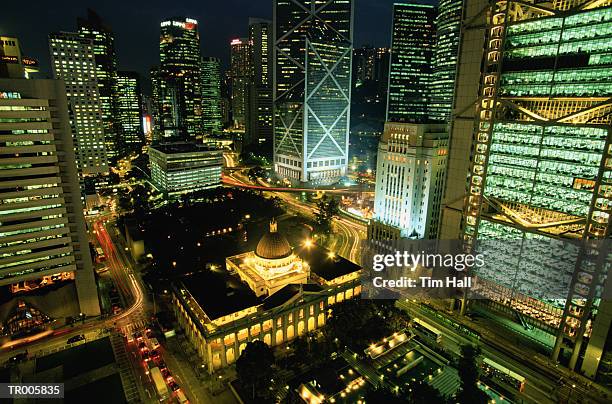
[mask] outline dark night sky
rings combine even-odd
[[[63,0],[45,1],[35,0],[31,1],[8,1],[0,7],[0,34],[18,36],[25,54],[39,59],[44,71],[48,71],[49,62],[47,33],[57,31],[76,31],[76,17],[85,16],[87,7],[93,8],[112,28],[115,33],[119,70],[134,70],[146,75],[150,66],[158,63],[159,22],[167,17],[184,15],[198,20],[202,46],[203,55],[220,57],[227,63],[229,56],[229,42],[232,38],[246,35],[249,17],[272,18],[272,0],[149,0],[145,1],[123,0],[84,1],[74,0]],[[366,44],[377,46],[389,46],[391,15],[393,0],[356,0],[354,46]],[[424,2],[435,4],[437,0],[420,0]]]

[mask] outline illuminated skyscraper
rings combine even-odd
[[[124,148],[121,153],[125,155],[134,152],[139,152],[144,144],[144,138],[142,122],[142,101],[140,85],[140,79],[138,73],[126,71],[119,71],[117,75],[117,85],[116,116],[121,143]]]
[[[98,91],[100,102],[104,132],[106,153],[110,161],[119,155],[122,147],[121,140],[117,135],[118,128],[116,124],[116,105],[115,107],[116,95],[117,63],[114,42],[114,35],[112,31],[93,10],[87,9],[87,18],[78,18],[77,23],[78,33],[81,37],[92,41],[96,65],[96,78],[98,85]]]
[[[395,3],[393,9],[393,16],[388,97],[387,102],[387,121],[420,123],[429,121],[428,110],[431,98],[430,93],[432,78],[432,68],[435,43],[435,21],[437,13],[436,7],[429,5]]]
[[[433,60],[433,72],[430,90],[429,119],[435,121],[449,122],[453,103],[458,54],[461,20],[463,5],[463,0],[440,0],[438,7],[438,14],[435,21],[436,31],[436,39]]]
[[[65,83],[75,148],[79,173],[83,175],[107,174],[109,170],[106,149],[102,111],[96,74],[97,69],[93,44],[90,39],[83,38],[80,34],[63,32],[49,35],[49,41],[52,67],[54,78],[61,79]]]
[[[151,86],[151,108],[152,130],[152,140],[157,141],[162,138],[161,121],[162,102],[161,91],[161,78],[160,71],[158,66],[152,66],[149,71],[149,75]]]
[[[191,138],[201,134],[202,117],[201,86],[201,67],[200,42],[198,30],[198,23],[195,19],[180,17],[175,17],[161,22],[160,47],[160,65],[159,84],[161,116],[160,124],[162,137]]]
[[[203,57],[201,64],[202,101],[202,119],[203,130],[205,134],[217,133],[222,131],[221,110],[221,62],[219,58],[211,57]]]
[[[0,285],[10,293],[20,293],[19,299],[29,304],[35,302],[37,309],[61,324],[66,317],[84,313],[88,315],[100,315],[100,310],[83,214],[66,91],[63,80],[29,80],[24,78],[24,68],[18,51],[19,59],[10,72],[0,70],[0,207]],[[37,319],[31,318],[18,324],[17,331],[4,328],[4,332],[27,332]],[[4,40],[19,46],[16,38],[1,37],[0,54],[6,54]],[[88,67],[94,70],[93,56],[89,55]],[[46,294],[42,289],[51,284],[53,291]],[[29,291],[35,292],[34,302],[30,300]],[[78,42],[72,45],[80,50],[82,45]],[[5,312],[14,308],[3,306]]]
[[[610,211],[612,204],[612,61],[610,57],[612,9],[608,2],[569,0],[546,3],[514,1],[474,2],[467,8],[466,23],[459,66],[458,89],[455,111],[463,110],[453,127],[447,196],[449,208],[458,195],[464,203],[462,221],[449,211],[445,214],[445,236],[452,236],[452,229],[462,223],[462,236],[469,247],[478,248],[477,241],[504,240],[507,247],[516,239],[521,247],[491,254],[484,267],[475,269],[482,299],[473,300],[470,307],[504,313],[523,325],[514,331],[535,328],[542,348],[547,348],[553,358],[588,376],[610,385],[612,350],[610,339],[612,300],[604,297],[611,285],[603,285],[609,249],[586,248],[578,241],[610,238]],[[469,174],[467,188],[451,182],[451,173],[459,179]],[[473,60],[473,55],[481,53],[484,44],[484,60]],[[473,76],[483,71],[478,88]],[[467,155],[472,150],[470,165],[465,160]]]
[[[277,175],[295,182],[318,184],[334,183],[345,174],[348,160],[348,144],[350,113],[353,22],[353,0],[332,0],[325,3],[309,0],[274,0],[274,7],[274,155],[274,170]]]
[[[244,145],[257,145],[256,150],[262,151],[271,156],[273,131],[272,126],[273,110],[272,93],[272,70],[273,66],[272,55],[272,26],[271,21],[252,18],[249,21],[249,41],[251,45],[251,61],[253,73],[249,91],[249,98],[244,141]]]
[[[251,61],[251,46],[248,38],[239,38],[232,40],[230,44],[231,50],[230,68],[229,72],[231,88],[231,93],[232,127],[237,130],[245,130],[247,114],[249,91],[253,76],[253,67]]]
[[[374,219],[382,224],[399,229],[401,238],[437,238],[441,201],[444,184],[448,146],[448,137],[445,124],[419,124],[387,122],[379,146],[377,164],[374,212]]]

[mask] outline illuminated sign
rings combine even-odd
[[[0,56],[0,61],[4,62],[5,63],[18,63],[18,59],[17,56],[1,55]]]
[[[242,41],[239,39],[234,39],[231,41],[231,45],[238,45],[242,44]]]
[[[186,18],[186,22],[189,23],[197,25],[198,24],[197,20],[189,18]]]
[[[4,92],[0,91],[0,99],[20,99],[21,97],[20,93],[14,92]]]
[[[39,64],[38,60],[35,59],[30,57],[24,56],[22,58],[22,64],[28,66],[35,67],[39,65]]]

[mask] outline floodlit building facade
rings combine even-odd
[[[162,138],[175,138],[190,139],[201,135],[202,114],[201,89],[201,65],[200,42],[198,27],[198,22],[194,19],[182,17],[174,17],[161,22],[160,27],[160,65],[158,79],[158,84],[160,116],[160,130]]]
[[[61,79],[65,83],[73,134],[79,172],[82,176],[102,174],[107,174],[109,170],[101,103],[97,78],[97,68],[93,42],[76,33],[61,32],[49,35],[49,42],[53,75],[55,79]]]
[[[428,121],[429,106],[431,98],[430,89],[433,77],[432,67],[434,58],[435,37],[436,33],[435,24],[437,8],[430,5],[396,3],[393,7],[393,16],[390,65],[386,121],[421,123]]]
[[[478,248],[478,242],[490,240],[518,240],[525,246],[511,258],[502,252],[496,252],[487,266],[475,270],[479,280],[478,294],[485,298],[471,301],[471,308],[491,310],[543,332],[541,339],[553,358],[609,386],[612,356],[609,338],[612,308],[610,300],[603,297],[610,286],[603,284],[605,273],[602,265],[610,249],[585,249],[572,241],[605,239],[610,237],[609,219],[612,194],[611,100],[612,82],[610,53],[612,41],[612,7],[607,2],[584,1],[524,2],[475,2],[466,7],[465,21],[469,21],[463,34],[455,109],[460,112],[453,126],[443,237],[462,236],[469,247]],[[450,177],[464,178],[469,174],[467,187],[462,187]],[[484,61],[472,59],[485,46]],[[479,82],[478,93],[470,93],[469,87]],[[463,202],[462,215],[458,215],[457,202]],[[473,149],[470,162],[463,153]],[[553,295],[560,287],[566,296]]]
[[[148,151],[151,169],[151,177],[154,184],[166,195],[175,196],[220,186],[223,163],[223,151],[206,145],[187,142],[174,142],[172,143],[161,143],[151,146]]]
[[[220,133],[223,129],[221,111],[221,59],[213,57],[203,57],[201,64],[202,103],[202,126],[204,134]]]
[[[255,250],[226,258],[226,269],[218,269],[191,274],[172,285],[172,303],[179,323],[204,365],[210,373],[230,365],[236,361],[249,341],[260,340],[273,347],[287,342],[323,326],[327,321],[329,309],[336,303],[359,295],[361,291],[359,277],[362,270],[359,266],[316,245],[292,248],[286,238],[277,230],[277,224],[273,221],[268,232],[260,240]]]
[[[448,137],[445,124],[416,124],[387,122],[378,149],[377,169],[374,208],[374,220],[399,229],[401,238],[435,239],[438,232],[440,209],[446,169],[446,162],[448,151]]]
[[[126,71],[120,71],[117,73],[116,88],[117,99],[115,103],[116,107],[116,118],[118,129],[120,144],[122,148],[122,154],[126,155],[135,152],[139,152],[145,144],[142,121],[142,100],[139,73]]]
[[[353,0],[332,0],[322,5],[312,0],[275,0],[274,5],[274,141],[274,170],[277,176],[296,182],[315,184],[332,184],[346,174],[348,160],[353,36]]]
[[[45,327],[47,320],[58,320],[60,325],[67,316],[90,315],[99,315],[100,311],[84,218],[65,86],[61,80],[29,80],[24,78],[23,66],[19,61],[21,72],[8,74],[0,72],[0,284],[12,293],[20,292],[21,308],[35,303],[37,312],[45,313],[28,323],[10,325],[11,332],[27,332]],[[55,285],[52,291],[44,292],[45,286]],[[13,310],[3,308],[3,313]]]

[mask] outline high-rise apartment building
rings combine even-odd
[[[463,0],[440,0],[438,6],[438,13],[435,21],[436,37],[433,59],[433,69],[430,87],[429,120],[450,123],[454,94],[459,45]]]
[[[395,3],[393,7],[393,14],[391,48],[391,55],[387,101],[387,121],[421,123],[429,121],[429,106],[431,99],[430,91],[432,80],[436,29],[435,24],[437,13],[437,8],[431,5]]]
[[[140,82],[140,78],[138,73],[129,71],[120,71],[117,73],[116,92],[117,96],[116,105],[116,117],[120,139],[120,143],[123,148],[121,154],[126,155],[135,152],[139,152],[144,144],[144,138],[142,122],[142,100]]]
[[[604,384],[611,385],[612,346],[610,342],[612,303],[606,295],[610,286],[603,283],[610,248],[596,244],[587,249],[582,242],[602,240],[610,236],[609,218],[612,195],[612,133],[611,129],[612,61],[609,55],[612,38],[612,6],[605,2],[570,0],[547,2],[466,1],[455,107],[456,118],[452,130],[442,238],[463,237],[468,247],[477,248],[480,241],[504,240],[505,244],[521,243],[522,247],[513,249],[510,255],[494,250],[486,266],[473,270],[478,279],[478,294],[485,299],[471,300],[469,309],[494,311],[499,317],[520,322],[522,326],[513,328],[518,336],[536,328],[541,349],[547,349],[552,358]],[[473,56],[481,53],[484,46],[484,59],[479,60]]]
[[[174,17],[161,22],[160,27],[160,61],[159,76],[160,116],[161,136],[165,138],[193,138],[201,134],[202,115],[201,86],[201,66],[200,43],[198,28],[198,22],[194,19],[182,17]]]
[[[323,4],[310,0],[274,0],[274,95],[274,170],[277,176],[296,182],[316,184],[327,184],[337,182],[346,172],[348,157],[348,141],[350,121],[351,79],[353,36],[353,0],[332,0]]]
[[[119,156],[122,148],[121,141],[122,139],[117,136],[118,129],[115,116],[116,112],[116,106],[115,104],[116,98],[117,61],[114,43],[114,35],[110,27],[104,23],[100,16],[90,9],[87,9],[87,18],[77,18],[77,30],[79,35],[83,38],[91,40],[93,45],[93,49],[96,65],[96,78],[98,85],[98,91],[100,102],[105,141],[105,146],[107,157],[111,160]]]
[[[220,133],[223,128],[221,110],[221,62],[219,58],[211,57],[203,57],[201,64],[202,105],[202,123],[204,134]]]
[[[243,140],[244,146],[256,145],[255,150],[272,155],[272,143],[273,133],[272,122],[273,118],[272,85],[273,54],[272,49],[272,25],[271,21],[254,18],[250,18],[249,23],[249,41],[251,45],[251,61],[253,74],[250,86],[245,133]]]
[[[441,201],[444,185],[448,147],[448,137],[445,124],[419,124],[387,122],[379,146],[378,152],[374,210],[374,219],[386,225],[399,228],[401,238],[436,238],[438,231]]]
[[[83,214],[66,90],[61,80],[29,80],[24,78],[23,64],[20,71],[0,73],[0,285],[9,286],[10,293],[20,293],[19,299],[27,304],[32,304],[30,292],[35,292],[36,309],[45,315],[15,325],[14,332],[28,332],[30,327],[36,328],[43,319],[53,319],[62,324],[66,316],[99,315],[100,310]],[[49,285],[55,286],[47,292],[43,291]],[[8,304],[16,305],[12,299]]]
[[[73,136],[77,159],[77,166],[81,175],[107,174],[109,170],[106,148],[102,110],[97,79],[97,68],[94,51],[94,43],[89,39],[84,38],[79,34],[62,32],[49,35],[50,51],[53,75],[55,79],[61,79],[65,84]]]
[[[230,56],[230,68],[229,72],[231,89],[232,128],[244,132],[246,125],[247,113],[249,98],[249,92],[253,78],[253,67],[251,61],[251,45],[248,38],[236,38],[231,41],[230,46],[231,51]]]

